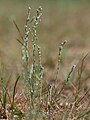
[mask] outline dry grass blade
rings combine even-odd
[[[23,38],[23,37],[19,28],[15,21],[13,19],[13,22],[15,26],[18,31],[21,38],[22,40]]]

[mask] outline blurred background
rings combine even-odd
[[[62,57],[62,63],[64,70],[62,75],[67,73],[65,72],[68,71],[68,67],[71,67],[72,64],[77,64],[77,60],[78,62],[82,55],[83,54],[87,54],[90,50],[90,0],[0,0],[0,68],[1,68],[5,69],[6,76],[7,75],[13,72],[13,73],[18,72],[22,69],[20,68],[21,64],[21,45],[17,42],[17,38],[19,39],[20,37],[18,32],[13,22],[13,20],[16,22],[21,31],[22,35],[24,34],[24,28],[27,10],[27,9],[29,5],[32,9],[32,16],[35,14],[36,10],[39,6],[42,6],[43,10],[42,20],[39,25],[37,35],[38,33],[39,41],[40,46],[41,44],[42,50],[42,56],[43,64],[46,68],[46,71],[49,75],[48,71],[49,70],[50,71],[54,70],[56,64],[58,52],[58,44],[64,40],[67,40],[68,42],[65,49],[64,49]],[[90,70],[90,54],[89,54],[87,59],[86,74],[88,74],[89,76]],[[52,76],[52,72],[51,72],[49,76]],[[30,46],[31,48],[31,43]]]

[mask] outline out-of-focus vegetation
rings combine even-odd
[[[19,56],[20,48],[19,50],[20,45],[17,43],[16,39],[19,36],[17,31],[13,23],[13,21],[14,19],[19,26],[22,32],[23,33],[22,29],[24,24],[26,15],[25,14],[26,9],[28,5],[28,4],[32,7],[32,11],[35,12],[34,9],[38,7],[37,6],[41,5],[43,8],[43,15],[41,24],[39,28],[38,33],[40,40],[41,45],[45,47],[42,48],[45,49],[47,52],[44,53],[46,54],[48,51],[47,50],[54,52],[58,44],[61,40],[66,39],[69,41],[69,45],[68,46],[75,50],[79,49],[76,53],[80,53],[81,54],[84,52],[88,52],[88,51],[90,47],[89,43],[90,33],[89,35],[90,27],[90,10],[89,6],[90,4],[88,0],[74,0],[76,1],[70,0],[45,0],[38,0],[30,1],[22,0],[24,1],[18,0],[14,1],[12,0],[8,0],[8,2],[4,0],[2,1],[0,1],[0,56],[2,56],[1,60],[0,61],[4,62],[4,63],[11,59],[11,63],[10,64],[14,62],[19,58],[18,54]],[[10,57],[13,56],[12,58]]]
[[[16,39],[20,37],[17,30],[14,25],[13,20],[16,22],[20,29],[23,35],[23,29],[25,21],[26,15],[27,6],[30,5],[32,9],[32,13],[33,15],[38,6],[42,6],[43,10],[43,13],[42,20],[38,29],[38,33],[40,44],[41,45],[44,52],[43,53],[43,64],[48,66],[50,68],[55,67],[55,62],[57,54],[57,47],[58,45],[61,41],[66,39],[68,41],[68,45],[69,49],[65,49],[63,54],[65,58],[64,60],[62,56],[62,62],[67,65],[68,65],[74,62],[72,61],[77,61],[77,58],[81,56],[84,52],[84,55],[90,51],[90,33],[89,35],[90,27],[90,4],[89,0],[54,0],[32,0],[28,1],[24,0],[23,1],[19,0],[9,0],[7,1],[4,0],[0,1],[0,69],[2,66],[2,68],[6,66],[7,70],[6,72],[7,74],[9,70],[10,71],[12,72],[13,68],[15,71],[19,71],[20,65],[21,53],[20,49],[21,45],[18,43]],[[90,64],[88,63],[88,68],[86,69],[90,70],[89,67]],[[89,60],[90,59],[88,56],[88,62]],[[30,47],[31,49],[31,44]]]

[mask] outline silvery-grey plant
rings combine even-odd
[[[40,20],[42,13],[42,9],[40,6],[37,10],[37,12],[36,16],[32,17],[30,16],[31,14],[30,15],[31,11],[31,9],[29,6],[26,20],[25,29],[25,34],[23,38],[22,45],[22,59],[23,73],[23,77],[25,84],[26,95],[29,101],[28,103],[30,108],[31,109],[36,111],[40,111],[41,98],[42,88],[43,71],[43,68],[41,60],[41,48],[37,43],[38,38],[37,35],[37,28],[39,23],[41,19]],[[30,66],[29,61],[31,53],[29,56],[29,48],[28,50],[29,44],[29,32],[32,37],[32,63]],[[38,52],[38,62],[36,59],[36,52]],[[37,105],[38,103],[38,107],[36,109],[35,103],[36,105],[36,100],[38,100]]]

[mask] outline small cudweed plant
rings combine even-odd
[[[28,96],[29,101],[30,109],[37,111],[40,111],[41,98],[42,88],[43,70],[41,59],[41,49],[37,43],[38,38],[37,35],[37,28],[39,23],[41,19],[40,20],[42,13],[42,7],[40,7],[37,9],[37,13],[36,16],[32,17],[30,21],[30,15],[31,9],[29,6],[26,20],[25,29],[25,35],[23,39],[22,50],[22,56],[23,72],[23,77],[25,82],[25,86],[27,91],[26,92]],[[29,52],[28,48],[29,42],[29,33],[31,34],[32,38],[32,64],[30,69],[29,62]],[[36,59],[36,52],[38,52],[38,62]],[[37,102],[38,99],[38,110],[35,105]]]

